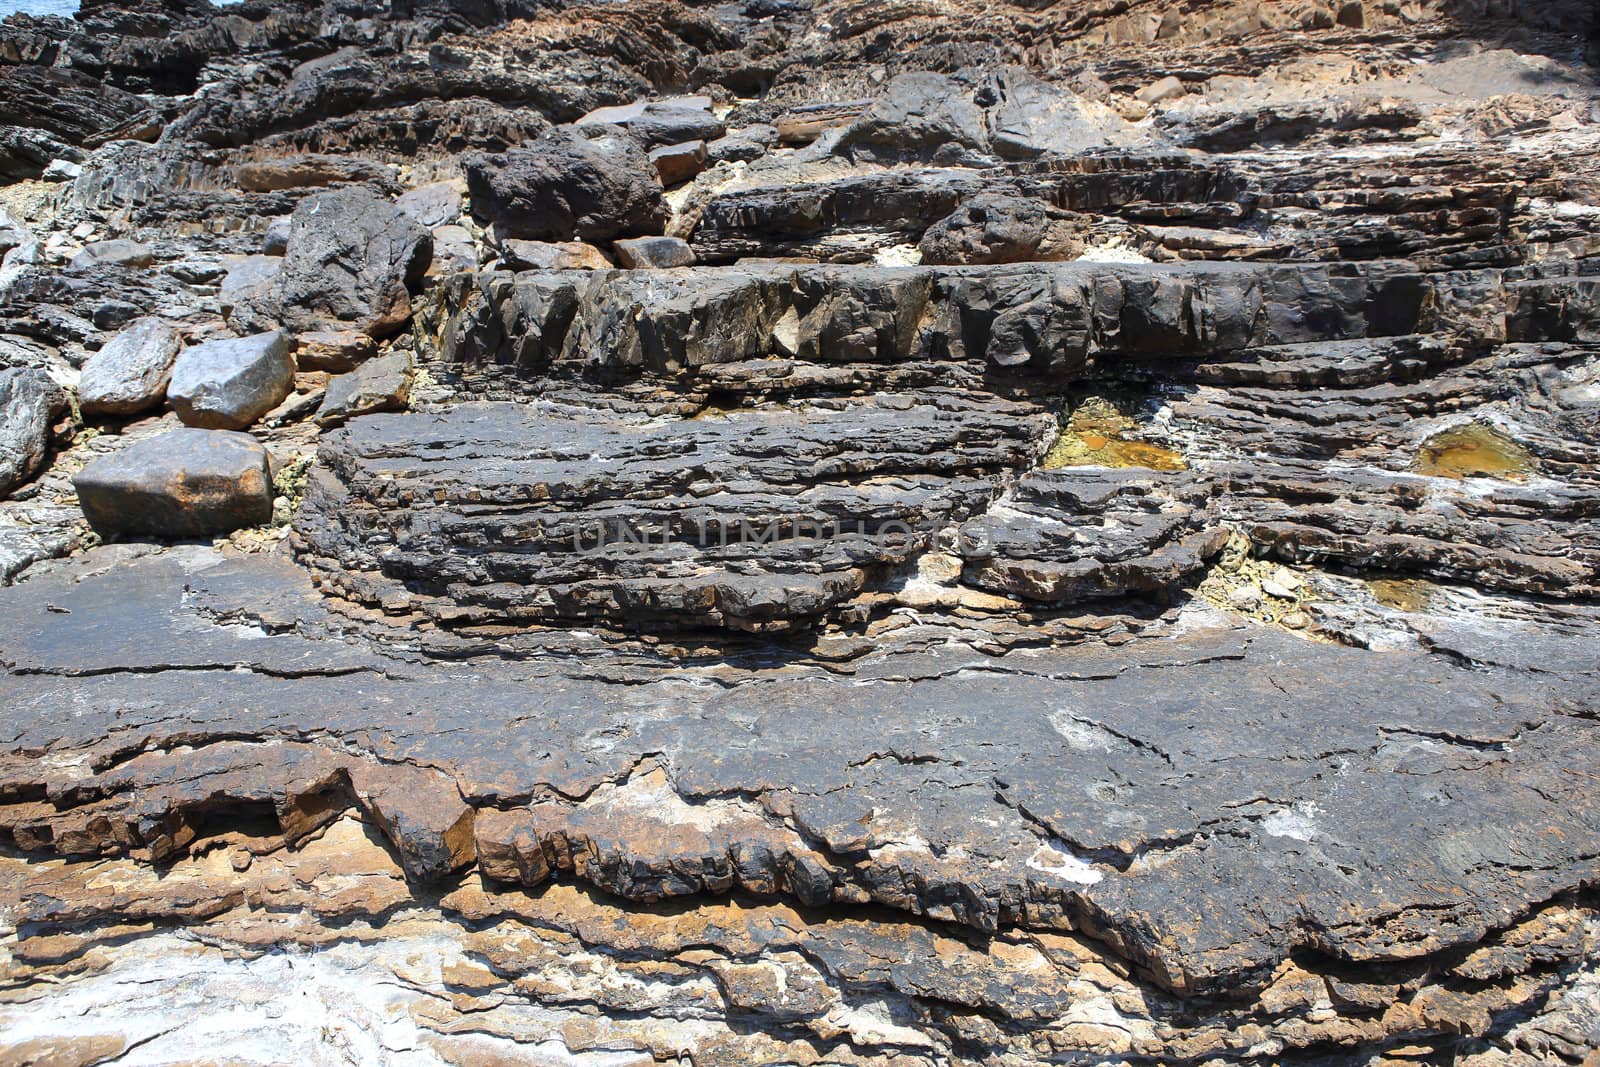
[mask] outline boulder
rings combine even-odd
[[[63,391],[44,371],[34,368],[0,368],[0,495],[7,494],[34,475],[42,465],[48,451],[52,423],[66,410],[66,397]]]
[[[563,242],[555,243],[512,239],[502,242],[501,259],[504,266],[512,270],[553,270],[580,269],[603,270],[614,266],[602,251],[592,245],[581,242]]]
[[[972,90],[946,75],[925,70],[900,74],[889,81],[884,92],[850,128],[840,142],[840,147],[864,150],[867,154],[887,158],[930,158],[937,153],[964,150],[972,154],[987,151],[988,136],[985,112],[974,100]]]
[[[986,193],[972,197],[926,231],[919,245],[924,263],[958,265],[1024,262],[1036,258],[1048,222],[1043,205],[1036,201],[1010,195]]]
[[[709,166],[721,163],[751,162],[765,155],[767,151],[766,145],[756,140],[731,134],[706,143],[706,159]]]
[[[619,262],[624,268],[667,268],[691,266],[696,262],[696,256],[689,244],[680,238],[664,236],[626,239],[613,243]]]
[[[79,385],[80,407],[84,414],[122,415],[135,413],[160,404],[165,395],[175,361],[183,348],[182,338],[175,329],[159,318],[149,317],[137,320],[123,329],[87,361],[82,369]]]
[[[299,334],[296,339],[296,364],[299,369],[343,373],[350,371],[373,356],[377,345],[370,336],[356,330],[321,330]]]
[[[378,338],[399,332],[411,314],[410,291],[418,285],[429,266],[433,251],[433,234],[387,200],[360,186],[316,194],[302,201],[295,209],[276,300],[279,323],[296,330],[317,329],[331,322],[342,323]]]
[[[167,392],[174,411],[185,425],[214,429],[243,429],[281,402],[292,389],[296,367],[291,336],[282,330],[235,338],[210,341],[186,349],[176,360]]]
[[[691,180],[705,169],[707,162],[706,144],[702,139],[663,146],[650,150],[649,157],[663,185],[674,186]]]
[[[1174,76],[1168,76],[1162,78],[1138,91],[1135,95],[1137,99],[1144,103],[1151,105],[1180,97],[1185,94],[1185,89],[1181,80]]]
[[[409,353],[400,351],[370,360],[350,373],[337,376],[329,382],[316,420],[322,426],[336,426],[354,417],[375,412],[404,410],[409,399],[412,377],[412,361]]]
[[[103,534],[167,537],[198,537],[225,534],[239,528],[263,524],[271,520],[273,488],[267,449],[248,433],[184,428],[149,438],[91,462],[72,479],[81,505],[90,525]]]
[[[498,154],[468,156],[465,165],[473,211],[495,225],[502,238],[596,242],[661,232],[668,216],[659,177],[645,152],[633,138],[619,133],[587,139],[572,129],[557,128],[526,146]]]
[[[154,263],[154,252],[150,246],[137,241],[122,239],[114,239],[89,243],[69,261],[72,268],[81,270],[99,266],[111,266],[131,269],[147,267]]]
[[[627,105],[599,108],[582,117],[576,124],[580,129],[588,130],[609,125],[623,127],[636,139],[647,145],[668,144],[693,140],[709,140],[724,136],[726,125],[711,112],[711,99],[706,96],[681,96],[658,101],[642,101]]]
[[[418,187],[403,194],[396,200],[396,208],[423,226],[434,228],[456,223],[461,213],[463,201],[461,183],[457,181],[441,181]]]

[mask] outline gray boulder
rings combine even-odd
[[[1034,200],[1001,194],[981,194],[964,202],[952,213],[929,228],[920,242],[923,263],[957,265],[1013,263],[1035,259],[1046,231],[1047,217],[1043,205]]]
[[[131,414],[159,404],[165,395],[175,361],[183,348],[182,338],[174,328],[158,318],[141,318],[127,326],[87,361],[82,369],[79,385],[80,408],[86,414]]]
[[[590,130],[609,125],[622,126],[636,139],[648,145],[665,144],[696,140],[712,140],[725,135],[727,126],[710,111],[712,100],[706,96],[681,96],[658,101],[641,101],[626,105],[599,108],[580,118],[576,124],[580,129]]]
[[[696,256],[689,244],[680,238],[663,236],[626,239],[615,242],[614,246],[620,264],[626,268],[669,268],[689,266],[696,262]]]
[[[284,399],[292,389],[296,364],[292,355],[293,341],[285,330],[211,341],[188,348],[176,360],[167,393],[174,411],[185,425],[213,429],[244,429]]]
[[[82,508],[90,524],[100,533],[168,537],[196,537],[225,534],[239,528],[267,523],[272,517],[272,482],[268,452],[251,434],[184,428],[141,441],[90,463],[72,479]]]
[[[470,156],[464,161],[473,211],[496,226],[501,237],[556,242],[578,240],[598,244],[618,237],[662,233],[668,214],[655,166],[634,139],[621,133],[588,138],[567,127],[549,131],[527,146],[499,154]]]
[[[323,401],[315,419],[321,426],[335,426],[357,416],[376,412],[404,410],[409,399],[412,377],[412,361],[409,353],[401,351],[391,353],[364,363],[353,372],[335,377],[328,384]]]
[[[7,494],[34,475],[42,465],[47,454],[52,423],[66,410],[66,396],[59,386],[43,371],[35,368],[11,368],[0,370],[0,495]]]
[[[291,230],[276,295],[278,322],[295,330],[325,328],[331,322],[341,323],[380,338],[399,332],[411,315],[410,293],[419,285],[433,257],[433,234],[390,202],[361,186],[315,194],[301,201],[292,215]]]
[[[98,266],[112,266],[126,268],[140,268],[150,266],[154,261],[154,253],[150,246],[136,241],[121,239],[112,239],[88,244],[71,259],[70,266],[75,269],[85,269]]]

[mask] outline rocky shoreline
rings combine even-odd
[[[4,1063],[827,1064],[1582,1064],[1600,1056],[1600,339],[1600,22],[1586,4],[1474,0],[1010,2],[523,3],[88,0],[75,19],[15,16],[0,25],[0,1062]]]

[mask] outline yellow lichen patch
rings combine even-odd
[[[1256,558],[1249,540],[1236,530],[1231,534],[1222,554],[1196,589],[1198,595],[1213,606],[1245,617],[1261,624],[1281,627],[1318,640],[1325,640],[1306,606],[1319,599],[1301,572],[1272,561]]]
[[[1475,422],[1445,430],[1427,439],[1420,447],[1413,463],[1413,470],[1426,475],[1458,479],[1473,477],[1493,477],[1516,481],[1522,480],[1535,469],[1535,461],[1530,453],[1503,433],[1490,426]]]
[[[1103,397],[1089,397],[1076,406],[1066,420],[1059,437],[1041,463],[1043,470],[1079,466],[1136,467],[1165,471],[1184,470],[1187,465],[1180,453],[1136,438],[1137,424]]]
[[[1415,579],[1372,579],[1367,583],[1375,599],[1383,606],[1410,613],[1417,613],[1425,611],[1435,595],[1435,588],[1432,583]]]

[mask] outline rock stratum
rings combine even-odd
[[[0,946],[0,1063],[596,1064],[1595,1064],[1600,1046],[1600,24],[1589,4],[1503,0],[695,2],[89,3],[72,19],[14,16],[0,25]]]

